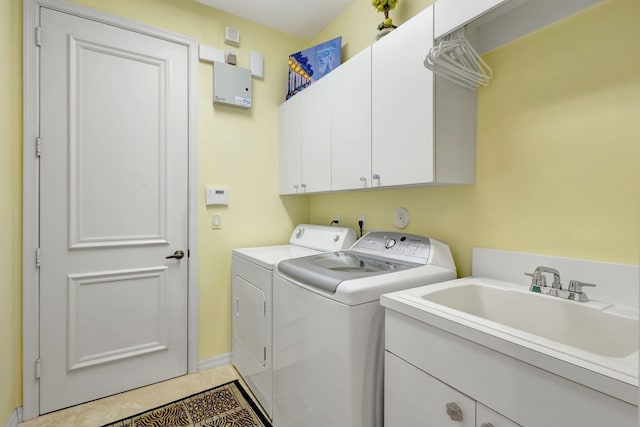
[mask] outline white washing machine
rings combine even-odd
[[[448,245],[437,240],[419,236],[394,232],[371,232],[359,240],[350,250],[320,254],[279,262],[274,272],[273,295],[273,357],[274,427],[381,427],[383,423],[383,397],[384,311],[379,302],[380,294],[456,278],[456,270]]]
[[[287,245],[272,246],[238,249],[232,250],[232,362],[268,415],[272,415],[272,276],[277,261],[348,248],[356,241],[355,232],[348,228],[301,224],[294,229]]]

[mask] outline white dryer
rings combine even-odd
[[[260,403],[269,417],[272,417],[272,274],[277,261],[348,248],[356,241],[355,232],[349,228],[302,224],[294,229],[287,245],[272,246],[238,249],[232,250],[232,363]]]
[[[448,246],[440,241],[420,236],[394,232],[371,232],[364,236],[349,250],[320,254],[279,262],[274,273],[273,294],[274,303],[273,334],[274,356],[273,382],[274,400],[274,427],[381,427],[383,423],[383,399],[384,311],[379,302],[380,294],[456,278],[456,269]]]

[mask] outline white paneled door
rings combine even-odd
[[[44,8],[41,13],[40,94],[42,154],[40,160],[40,253],[40,413],[44,413],[187,373],[188,132],[188,63],[186,46],[95,21]]]

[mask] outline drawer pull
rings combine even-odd
[[[452,421],[462,421],[463,419],[462,409],[454,402],[450,402],[446,404],[446,412]]]

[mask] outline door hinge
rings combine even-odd
[[[35,142],[36,142],[35,153],[37,157],[40,157],[42,153],[42,142],[40,137],[36,137]]]
[[[34,366],[35,370],[35,377],[36,379],[40,379],[41,375],[41,361],[39,357],[35,362]]]
[[[39,248],[36,249],[35,263],[37,268],[39,268],[41,264],[41,249]]]
[[[38,26],[38,27],[35,28],[35,42],[38,47],[40,47],[42,44],[42,28]]]
[[[266,363],[266,347],[267,346],[263,347],[263,359]]]

